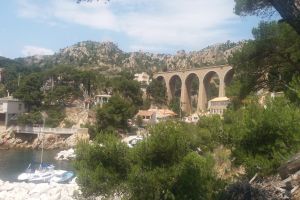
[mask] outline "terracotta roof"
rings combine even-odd
[[[167,109],[149,109],[148,111],[156,112],[159,118],[160,117],[165,117],[172,116],[176,116],[177,114],[171,110]]]
[[[135,115],[140,116],[152,116],[155,112],[147,110],[139,110],[139,112]]]

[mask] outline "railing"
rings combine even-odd
[[[14,129],[17,133],[21,133],[36,134],[44,133],[45,134],[60,134],[58,135],[67,134],[73,134],[77,133],[78,129],[76,128],[50,128],[34,127],[24,126],[26,127],[19,126],[15,126]]]

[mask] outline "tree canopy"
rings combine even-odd
[[[115,194],[120,194],[124,199],[139,200],[164,200],[179,199],[186,200],[193,199],[197,200],[216,199],[220,194],[224,185],[216,176],[214,168],[214,160],[210,154],[200,155],[195,151],[197,147],[197,132],[187,125],[182,123],[172,122],[165,122],[151,128],[149,137],[138,144],[133,148],[128,147],[111,133],[105,132],[97,137],[93,144],[89,144],[83,143],[78,146],[75,164],[78,174],[78,182],[82,189],[85,195],[98,194],[106,197],[110,197]]]
[[[273,12],[274,11],[272,8],[276,9],[283,19],[285,21],[291,25],[297,32],[299,35],[300,33],[300,5],[298,0],[245,0],[235,0],[235,13],[239,15],[267,15]]]
[[[267,22],[261,22],[258,27],[253,29],[253,35],[255,39],[251,40],[244,44],[241,50],[235,53],[229,61],[233,66],[235,70],[236,77],[239,81],[241,85],[240,90],[242,98],[244,97],[252,91],[257,91],[263,88],[273,91],[287,91],[289,82],[292,80],[293,75],[299,73],[300,69],[299,63],[300,53],[300,37],[287,23]]]

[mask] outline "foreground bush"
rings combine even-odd
[[[82,143],[77,146],[75,168],[77,172],[78,183],[82,189],[84,195],[90,195],[92,194],[106,196],[110,196],[116,193],[123,193],[125,189],[124,188],[124,183],[127,179],[128,174],[130,169],[129,153],[129,149],[126,144],[122,143],[117,137],[112,134],[107,133],[105,134],[100,134],[96,139],[93,144]]]
[[[79,184],[86,195],[99,194],[109,197],[116,193],[122,194],[123,198],[135,200],[188,199],[204,200],[209,199],[216,199],[219,195],[223,188],[223,183],[217,179],[213,168],[214,162],[212,158],[209,154],[199,155],[196,151],[199,139],[199,134],[192,126],[175,122],[166,122],[153,127],[150,131],[150,136],[133,148],[130,149],[117,138],[107,133],[99,137],[92,145],[86,144],[80,144],[77,149],[78,157],[76,158],[75,165],[78,172],[78,176]]]
[[[226,131],[230,134],[232,141],[231,145],[237,164],[243,164],[246,168],[248,175],[251,176],[258,172],[266,175],[275,172],[283,160],[287,159],[292,154],[298,151],[300,146],[300,112],[298,108],[284,99],[278,98],[267,103],[266,107],[253,103],[240,110],[233,112],[228,112],[224,119],[225,123]]]

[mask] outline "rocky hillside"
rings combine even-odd
[[[128,53],[123,51],[115,44],[111,42],[103,42],[103,43],[88,41],[80,42],[72,46],[64,48],[52,56],[35,56],[15,59],[14,62],[21,63],[25,66],[36,66],[48,68],[57,65],[71,65],[75,67],[87,68],[110,74],[124,70],[139,71],[154,71],[184,69],[201,67],[205,66],[227,64],[227,58],[235,51],[240,48],[243,43],[235,43],[228,41],[226,43],[209,46],[199,51],[188,52],[188,53],[183,50],[178,52],[174,55],[166,54],[156,54],[144,52],[134,52]]]

